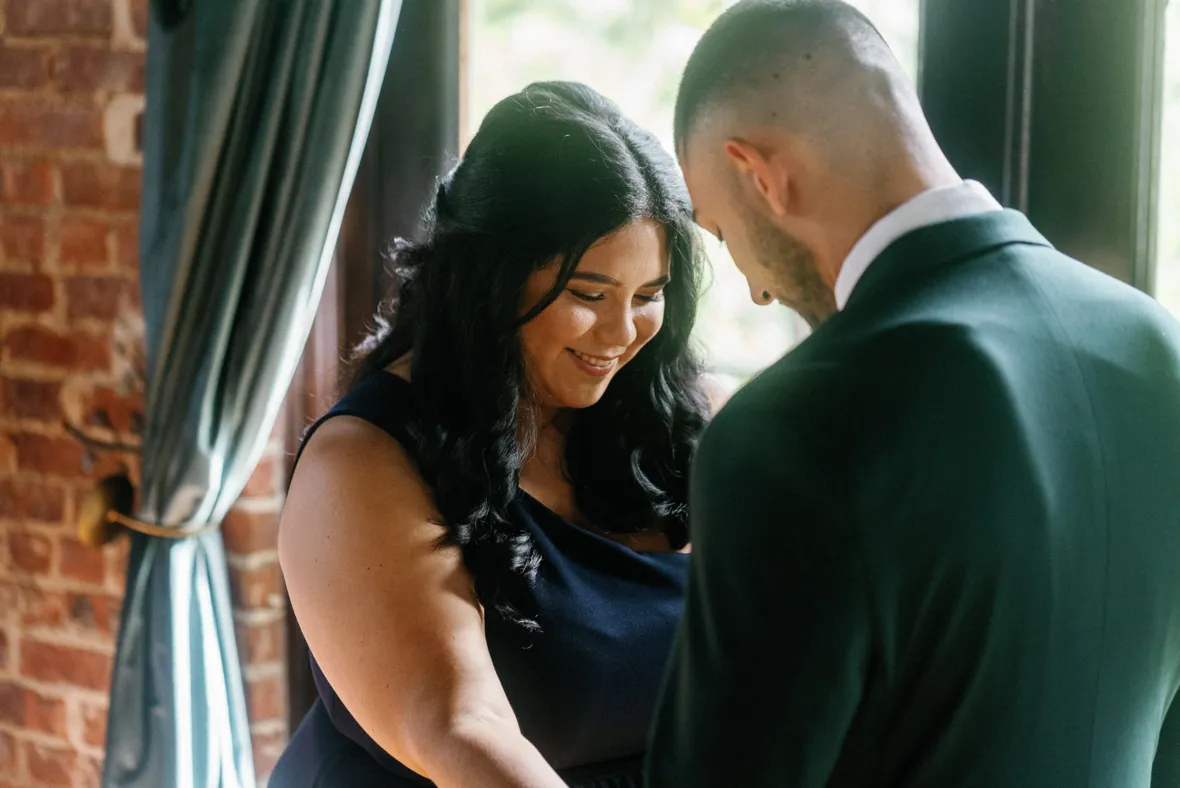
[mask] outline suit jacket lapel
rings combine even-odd
[[[1035,228],[1023,214],[1010,209],[971,216],[920,228],[904,235],[892,243],[869,267],[853,291],[845,308],[852,308],[875,292],[904,284],[940,268],[971,259],[1004,246],[1019,244],[1053,247]]]

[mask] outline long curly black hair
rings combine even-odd
[[[461,161],[440,183],[419,243],[396,240],[389,251],[397,281],[396,295],[384,304],[376,332],[361,347],[354,379],[359,380],[411,354],[410,378],[416,406],[408,418],[417,446],[410,447],[425,479],[432,485],[447,533],[444,541],[460,547],[484,608],[527,628],[537,627],[519,592],[534,580],[540,560],[526,530],[509,519],[506,512],[517,494],[520,473],[533,448],[528,426],[517,423],[522,405],[531,401],[517,329],[552,303],[564,290],[582,255],[597,241],[638,219],[650,218],[664,227],[671,259],[663,328],[617,375],[598,404],[573,413],[566,436],[565,465],[581,513],[597,526],[621,533],[660,527],[675,547],[687,543],[687,486],[689,465],[707,414],[699,361],[690,344],[703,268],[687,191],[677,167],[653,135],[624,118],[617,106],[583,84],[549,82],[534,84],[498,103],[486,116]],[[535,271],[558,264],[557,284],[538,304],[522,305],[526,283]]]

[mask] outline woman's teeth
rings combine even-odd
[[[606,359],[587,355],[572,349],[573,354],[586,363],[597,368],[603,369],[608,368],[615,363],[616,359],[612,358]]]

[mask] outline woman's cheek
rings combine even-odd
[[[635,315],[636,335],[635,351],[643,346],[655,336],[662,327],[664,316],[664,305],[661,301],[643,306]]]

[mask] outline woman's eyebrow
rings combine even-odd
[[[590,272],[574,272],[569,279],[574,280],[580,280],[615,286],[622,285],[619,281],[607,275]],[[671,280],[670,275],[665,274],[657,279],[647,283],[642,286],[644,288],[657,287],[667,285]]]

